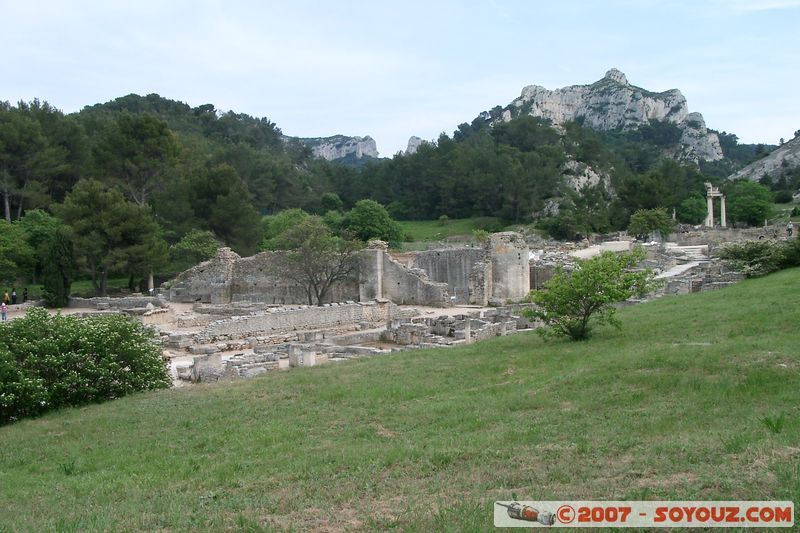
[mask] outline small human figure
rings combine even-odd
[[[2,316],[2,320],[3,322],[7,321],[7,305],[5,301],[4,300],[0,306],[0,313]]]
[[[793,233],[793,226],[792,222],[789,222],[787,225],[786,229],[787,237],[792,237]]]
[[[28,298],[28,291],[27,287],[24,287],[23,290],[23,303],[27,302]]]
[[[7,290],[4,294],[3,299],[3,304],[4,302],[7,306],[10,302],[10,297],[8,292]]]
[[[16,289],[12,287],[11,300],[12,305],[16,305],[17,301],[17,296]]]

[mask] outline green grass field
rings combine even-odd
[[[772,211],[773,215],[772,220],[776,223],[786,222],[790,220],[795,221],[800,221],[800,216],[791,217],[791,213],[794,208],[799,205],[796,201],[790,203],[782,204],[774,203],[772,206]]]
[[[493,501],[500,499],[736,499],[800,501],[800,269],[793,269],[719,291],[664,299],[621,310],[623,332],[603,328],[587,343],[545,342],[531,332],[458,348],[416,351],[272,374],[247,381],[139,394],[104,404],[66,410],[0,428],[0,531],[58,531],[319,530],[491,531]]]
[[[440,221],[436,220],[428,221],[401,221],[399,222],[405,234],[411,238],[416,242],[421,241],[436,241],[445,239],[451,237],[460,236],[471,237],[473,230],[491,228],[497,228],[502,225],[499,218],[494,217],[474,217],[476,218],[454,219],[449,219],[444,224]]]

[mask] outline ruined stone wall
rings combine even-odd
[[[424,270],[431,279],[447,284],[450,295],[455,297],[455,303],[485,305],[490,302],[500,304],[510,300],[518,300],[524,298],[530,291],[530,283],[529,248],[522,235],[514,232],[493,233],[484,247],[441,249],[418,252],[413,258],[413,265]]]
[[[514,232],[503,232],[490,235],[488,243],[492,269],[492,296],[491,300],[501,304],[509,300],[519,300],[524,298],[530,293],[529,248],[522,235]]]
[[[237,317],[230,319],[212,322],[197,337],[216,340],[226,338],[242,338],[301,329],[308,330],[332,328],[343,325],[360,324],[376,325],[383,324],[398,314],[397,307],[390,302],[368,302],[366,303],[332,304],[321,307],[308,307],[297,309],[278,309],[258,315]]]
[[[450,306],[454,303],[471,304],[504,303],[508,300],[518,300],[528,295],[530,284],[528,261],[529,249],[520,233],[493,233],[485,247],[434,250],[415,254],[413,268],[409,268],[392,258],[383,243],[372,243],[369,248],[360,252],[357,275],[334,286],[327,298],[329,302],[366,301],[378,298],[387,298],[398,304]],[[271,273],[270,264],[277,252],[265,252],[243,259],[227,248],[222,248],[215,257],[180,274],[168,287],[169,301],[221,304],[244,302],[271,304],[308,304],[308,298],[303,286]]]
[[[483,261],[486,255],[486,249],[481,248],[463,248],[430,250],[417,253],[412,261],[414,267],[423,269],[432,280],[447,284],[450,296],[455,298],[454,303],[459,304],[465,304],[476,303],[472,293],[475,289],[470,290],[470,277],[476,264]]]
[[[168,291],[169,301],[225,304],[236,302],[252,302],[270,304],[308,304],[308,299],[304,287],[270,273],[269,265],[276,252],[264,252],[244,259],[226,248],[222,248],[216,257],[187,270],[171,282]],[[430,281],[424,272],[407,268],[393,260],[385,249],[380,248],[361,251],[357,271],[351,279],[335,284],[326,299],[330,302],[367,301],[377,298],[388,298],[397,303],[442,306],[451,305],[446,285]]]
[[[555,272],[555,266],[551,264],[547,264],[535,261],[531,261],[529,266],[530,270],[530,286],[531,290],[535,290],[542,289],[545,282],[552,278]]]
[[[710,244],[711,245],[729,242],[740,242],[750,240],[757,240],[771,238],[785,238],[787,234],[786,229],[786,223],[764,227],[744,228],[724,228],[700,229],[682,232],[676,232],[671,234],[669,240],[675,242],[681,246],[686,246]]]
[[[309,304],[305,287],[290,280],[283,279],[270,273],[270,267],[276,252],[263,252],[252,256],[236,260],[233,266],[230,286],[231,302],[255,302],[271,304]],[[324,303],[359,300],[358,283],[355,277],[345,282],[336,283],[331,289]]]
[[[474,264],[469,275],[469,291],[470,299],[468,303],[478,305],[487,306],[492,293],[492,277],[491,262],[488,258]]]
[[[170,301],[190,303],[197,301],[205,303],[227,303],[231,302],[230,283],[234,264],[241,257],[228,248],[221,248],[215,257],[191,268],[178,275],[170,284],[168,290],[168,297]]]
[[[415,269],[408,269],[396,261],[387,253],[383,252],[380,256],[380,269],[382,297],[388,299],[397,304],[426,305],[443,307],[452,306],[447,284],[431,281],[423,270]]]

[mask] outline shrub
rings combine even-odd
[[[376,201],[367,199],[357,201],[353,208],[344,216],[343,229],[347,230],[364,242],[374,239],[378,239],[388,242],[391,247],[398,247],[403,239],[403,231],[399,224],[390,217],[386,209]]]
[[[673,228],[673,222],[666,210],[664,208],[646,209],[641,209],[636,211],[631,217],[628,229],[628,233],[635,236],[641,240],[647,239],[651,233],[659,233],[662,238],[666,238],[671,232]]]
[[[653,288],[653,276],[650,270],[631,271],[644,257],[643,249],[639,248],[632,252],[618,254],[606,252],[587,260],[577,261],[576,269],[570,273],[558,266],[553,277],[545,283],[545,289],[531,292],[531,300],[538,306],[532,310],[525,310],[524,314],[530,318],[542,320],[548,327],[536,330],[541,334],[568,337],[575,341],[589,338],[592,323],[606,323],[618,328],[622,326],[616,318],[613,304],[627,299],[635,295],[645,293]]]
[[[784,204],[789,203],[793,201],[793,196],[791,191],[785,190],[779,190],[774,195],[774,202],[780,204]]]
[[[786,254],[789,250],[789,246],[775,241],[767,240],[728,244],[722,247],[719,252],[720,258],[727,261],[732,268],[743,273],[747,277],[755,277],[762,276],[781,269],[786,264],[787,258]]]
[[[212,258],[216,255],[218,249],[221,245],[213,232],[193,229],[183,236],[180,241],[170,246],[169,253],[173,271],[179,272]]]
[[[474,229],[472,232],[473,236],[478,243],[482,244],[487,242],[491,234],[487,231],[482,229]]]
[[[121,315],[98,315],[81,318],[57,315],[49,316],[44,309],[32,308],[23,316],[0,326],[0,424],[66,406],[75,406],[117,398],[136,391],[150,390],[168,387],[170,382],[159,348],[154,344],[152,331],[131,318]]]

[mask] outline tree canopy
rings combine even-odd
[[[307,294],[309,305],[315,304],[322,305],[334,284],[344,280],[353,275],[357,266],[355,253],[363,245],[354,239],[335,235],[319,216],[307,216],[297,224],[287,228],[274,238],[274,244],[278,252],[273,261],[275,273],[294,281],[303,287]]]
[[[637,294],[645,293],[652,288],[653,273],[647,269],[635,270],[636,265],[644,258],[644,250],[639,248],[632,252],[618,254],[607,251],[588,260],[578,260],[574,270],[568,271],[561,266],[557,267],[554,276],[545,283],[544,289],[531,292],[531,299],[538,307],[526,311],[527,316],[543,321],[547,327],[537,330],[540,334],[567,337],[573,340],[583,340],[589,337],[593,324],[609,324],[619,329],[622,325],[615,316],[614,304],[625,300]]]
[[[748,180],[741,180],[728,184],[724,189],[727,199],[727,217],[734,222],[743,223],[753,226],[762,225],[772,214],[772,194],[767,187]]]
[[[166,243],[160,238],[157,226],[149,209],[126,200],[119,191],[109,188],[96,180],[81,180],[73,189],[62,204],[55,207],[55,213],[73,229],[76,257],[79,265],[83,267],[90,276],[98,295],[106,295],[108,274],[113,271],[131,274],[146,274],[165,263],[167,256]]]

